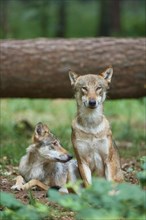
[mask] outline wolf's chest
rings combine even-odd
[[[91,169],[92,170],[97,169],[102,170],[104,165],[104,162],[107,160],[109,152],[109,145],[107,137],[105,137],[101,139],[99,139],[95,137],[83,139],[76,139],[76,146],[78,150],[78,152],[83,161],[88,164]]]
[[[26,176],[26,180],[28,181],[32,179],[37,179],[41,181],[43,180],[45,175],[44,176],[43,166],[39,163],[35,162],[37,163],[32,164],[31,168],[29,168],[29,169]]]
[[[91,155],[92,158],[92,155],[98,154],[103,156],[108,154],[109,150],[108,139],[105,137],[101,139],[99,139],[95,137],[94,139],[94,137],[91,139],[92,138],[88,139],[89,138],[85,139],[81,139],[81,138],[76,140],[76,145],[79,153],[83,156],[83,154],[86,158],[88,156],[86,155]]]

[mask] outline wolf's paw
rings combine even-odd
[[[12,186],[11,189],[17,191],[21,191],[23,189],[23,185],[16,185],[16,184]]]
[[[68,189],[63,187],[61,187],[58,191],[62,194],[68,194]]]

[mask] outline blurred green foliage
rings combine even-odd
[[[122,219],[127,220],[145,220],[145,209],[146,207],[144,203],[145,201],[145,194],[143,190],[139,186],[126,183],[124,183],[117,185],[107,181],[104,179],[97,178],[99,179],[93,179],[92,185],[85,189],[80,190],[80,195],[72,194],[62,196],[57,192],[53,190],[48,191],[49,196],[49,200],[53,201],[58,203],[64,207],[76,212],[76,219],[82,219],[87,220],[91,219],[98,220],[104,219],[109,220],[118,220]]]
[[[137,176],[140,182],[141,186],[145,189],[146,189],[146,156],[144,156],[139,160],[141,161],[141,165],[142,171],[140,172],[138,172]]]
[[[36,0],[0,0],[1,4],[0,29],[0,34],[1,38],[8,38],[23,39],[41,37],[47,37],[52,38],[56,37],[57,32],[60,25],[60,19],[64,16],[64,20],[65,30],[64,37],[91,37],[100,36],[100,32],[99,28],[101,20],[101,0]],[[146,21],[145,12],[145,0],[118,0],[120,5],[120,14],[116,16],[120,16],[121,26],[119,31],[110,33],[110,36],[145,36],[145,25]],[[59,15],[59,9],[64,1],[64,13]],[[111,16],[115,16],[112,13],[115,9],[113,8],[111,9]],[[107,16],[107,21],[110,19],[108,15],[104,15]],[[114,18],[115,20],[118,18]]]
[[[38,220],[42,220],[49,216],[49,208],[46,206],[40,203],[35,201],[35,199],[33,199],[33,204],[27,205],[22,204],[19,200],[17,200],[14,196],[10,194],[5,192],[1,192],[0,195],[0,206],[3,207],[3,211],[0,212],[0,218],[3,220],[31,220],[29,219]]]

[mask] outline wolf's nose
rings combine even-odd
[[[92,99],[90,101],[89,99],[89,104],[91,107],[95,107],[96,105],[96,100]]]
[[[68,160],[71,160],[73,157],[74,156],[68,155]]]

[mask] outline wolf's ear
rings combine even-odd
[[[42,138],[48,137],[50,133],[48,126],[40,122],[35,126],[35,129],[34,134],[32,138],[32,139],[34,143],[38,143],[44,139]]]
[[[107,79],[108,84],[110,84],[113,73],[113,69],[114,68],[110,67],[108,68],[104,71],[104,72],[100,74],[106,81]]]
[[[40,121],[39,124],[38,122],[35,128],[35,134],[37,135],[41,135],[42,131],[43,125]]]
[[[43,124],[40,122],[36,125],[35,129],[34,136],[35,141],[39,141],[41,137],[43,137],[50,132],[49,131],[49,130],[47,125]]]
[[[69,77],[71,82],[71,85],[74,85],[78,77],[78,76],[74,71],[73,73],[70,69],[69,73]]]

